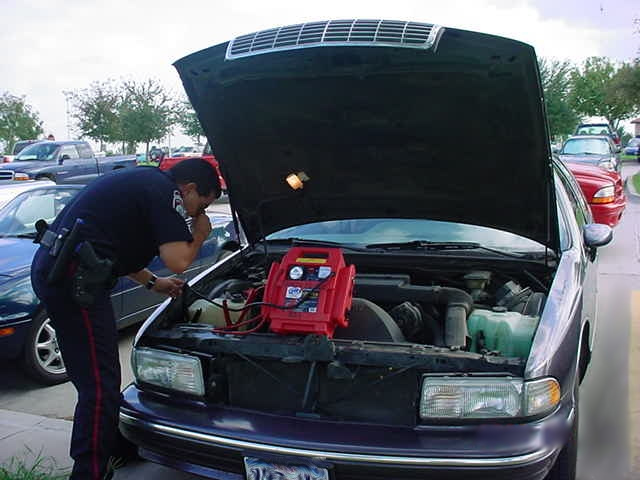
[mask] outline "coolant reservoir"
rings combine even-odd
[[[193,322],[195,320],[199,323],[209,324],[217,328],[226,327],[225,317],[223,309],[204,299],[199,299],[192,303],[188,308],[188,312],[189,320]],[[239,309],[245,305],[245,301],[238,301],[227,298],[227,306],[231,309]],[[229,316],[233,324],[236,323],[242,312],[229,310]],[[212,300],[218,305],[222,305],[225,298],[221,297]],[[198,311],[202,313],[196,318]]]
[[[539,320],[539,316],[527,316],[513,311],[495,311],[479,309],[474,309],[468,319],[468,331],[472,340],[471,351],[478,353],[483,348],[490,351],[499,351],[502,356],[527,358],[532,344],[534,334]]]

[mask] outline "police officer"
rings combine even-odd
[[[111,275],[100,288],[91,287],[90,301],[80,301],[76,291],[80,270],[92,275],[76,254],[67,266],[61,279],[53,283],[48,276],[58,257],[51,254],[59,251],[57,247],[40,245],[32,265],[32,281],[35,291],[45,306],[53,325],[69,377],[78,392],[70,450],[75,465],[70,478],[98,480],[104,477],[109,459],[119,438],[118,423],[121,378],[115,317],[110,300],[110,289],[116,277],[126,275],[153,291],[174,297],[180,294],[183,281],[172,277],[157,277],[145,267],[158,254],[168,268],[176,274],[183,273],[193,261],[212,228],[204,210],[222,193],[217,172],[210,164],[198,157],[181,161],[166,173],[154,167],[138,167],[111,173],[98,178],[81,191],[48,228],[55,238],[64,228],[72,229],[78,219],[82,219],[76,244],[88,244],[104,267],[105,261],[110,267]],[[186,221],[189,216],[192,220],[191,232]]]

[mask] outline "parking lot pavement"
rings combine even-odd
[[[5,466],[11,471],[11,461],[21,463],[30,468],[38,462],[44,471],[54,474],[65,474],[70,472],[73,462],[69,455],[69,449],[72,426],[72,421],[56,419],[6,410],[0,410],[0,465]],[[115,472],[114,479],[119,480],[149,479],[160,480],[188,480],[201,478],[152,463],[141,461],[129,463]]]

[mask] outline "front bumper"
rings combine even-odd
[[[488,429],[484,426],[399,428],[390,426],[351,424],[276,416],[251,412],[177,403],[168,398],[142,392],[132,385],[124,391],[124,402],[120,412],[120,428],[124,436],[139,446],[141,455],[149,460],[212,479],[237,480],[244,479],[243,456],[266,458],[276,456],[291,464],[317,462],[330,469],[335,480],[353,480],[376,479],[412,480],[420,478],[472,479],[491,478],[543,480],[551,468],[563,442],[556,438],[552,441],[541,433],[547,423],[570,425],[573,420],[573,409],[567,405],[543,420],[525,425],[511,425]]]
[[[596,222],[608,225],[612,227],[616,226],[619,222],[626,207],[626,199],[623,195],[621,198],[617,198],[615,202],[607,204],[590,204],[591,211]]]

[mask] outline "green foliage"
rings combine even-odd
[[[82,137],[87,137],[100,142],[102,151],[106,142],[114,142],[120,140],[121,134],[121,127],[118,113],[121,107],[122,99],[121,87],[111,80],[100,82],[93,82],[90,87],[76,92],[70,92],[70,98],[73,103],[73,116],[76,121],[76,125]]]
[[[42,123],[39,119],[38,115],[26,101],[24,97],[20,97],[13,95],[8,92],[4,92],[0,97],[0,142],[3,143],[7,151],[11,151],[16,141],[21,140],[35,139],[43,132],[42,127]]]
[[[53,458],[48,457],[44,457],[40,454],[35,454],[29,450],[28,454],[35,457],[33,461],[29,461],[15,457],[11,459],[0,467],[0,480],[62,480],[68,478],[69,473],[64,469],[58,468]]]
[[[571,92],[569,96],[569,102],[578,113],[589,116],[604,116],[615,130],[620,122],[634,115],[633,102],[626,96],[617,91],[613,80],[618,70],[615,65],[610,59],[603,57],[589,57],[584,63],[581,69],[574,70],[571,74]]]
[[[188,100],[182,100],[177,104],[175,109],[176,113],[176,121],[180,126],[184,134],[196,140],[196,143],[200,143],[200,137],[204,136],[201,124],[191,104]]]
[[[168,134],[174,122],[174,112],[173,105],[169,96],[162,85],[156,80],[150,79],[144,82],[126,81],[123,85],[123,101],[120,108],[121,132],[121,140],[129,144],[146,143],[146,152],[148,155],[148,148],[149,142],[163,138]]]
[[[566,61],[562,62],[560,61],[541,58],[539,62],[539,66],[544,94],[546,111],[550,130],[550,134],[552,138],[563,137],[572,133],[579,120],[578,116],[569,103],[568,99],[571,86],[571,74],[574,69],[570,62]]]
[[[611,81],[611,94],[615,97],[619,97],[629,104],[631,109],[634,114],[640,111],[640,58],[631,63],[624,63],[618,70]]]

